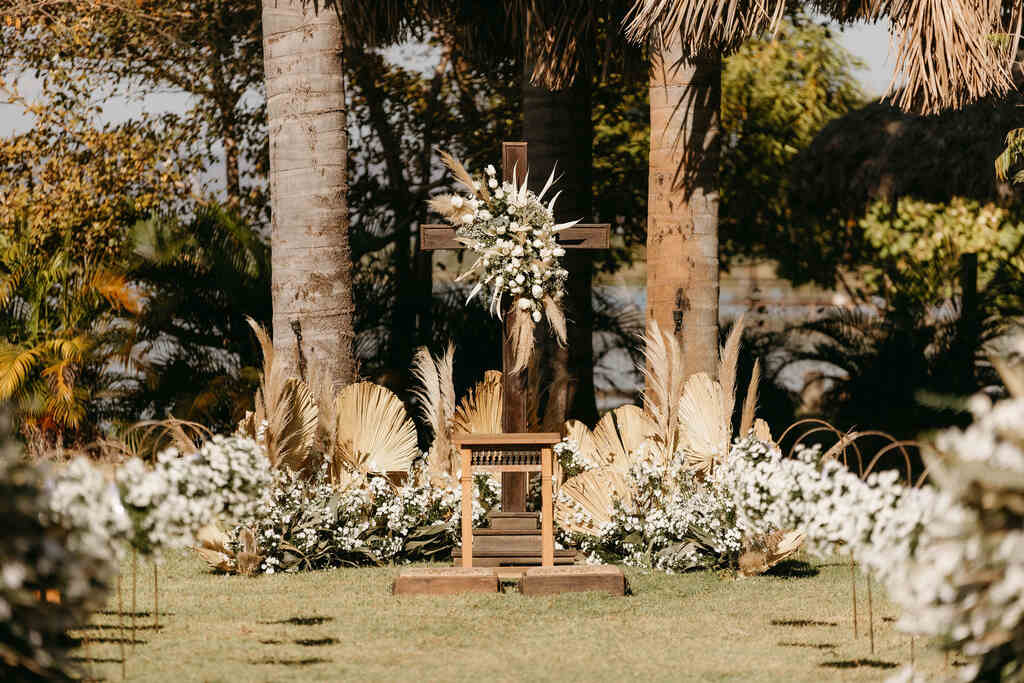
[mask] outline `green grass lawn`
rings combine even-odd
[[[127,646],[126,673],[131,681],[267,681],[312,680],[432,681],[449,680],[610,681],[629,680],[762,681],[883,680],[910,659],[910,639],[893,628],[894,609],[875,589],[875,655],[869,654],[866,585],[862,576],[858,583],[860,638],[853,640],[849,565],[791,563],[788,575],[742,578],[709,572],[669,575],[627,571],[633,595],[624,598],[590,593],[531,598],[514,593],[444,597],[392,597],[389,588],[398,568],[351,569],[249,578],[211,575],[197,556],[170,557],[160,571],[160,630],[152,628],[152,565],[139,562],[138,591],[136,644]],[[112,681],[122,678],[116,595],[110,609],[94,616],[92,625],[74,634],[86,639],[78,654],[90,677]],[[945,657],[932,644],[916,640],[915,661],[924,672],[941,672]],[[130,604],[131,573],[125,568],[125,610]]]

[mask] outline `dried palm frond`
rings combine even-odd
[[[255,410],[244,418],[239,425],[239,431],[251,438],[262,438],[272,467],[286,466],[297,471],[304,471],[310,466],[309,459],[316,441],[319,417],[317,404],[307,385],[299,379],[287,376],[285,366],[277,362],[272,342],[265,330],[251,318],[247,318],[260,344],[265,359],[260,385],[255,398]]]
[[[770,442],[774,442],[770,427],[765,420],[759,418],[754,421],[753,430],[756,438],[761,441]]]
[[[570,478],[561,486],[554,513],[556,521],[563,530],[573,533],[596,535],[602,525],[611,522],[617,501],[626,509],[632,507],[632,495],[630,486],[626,476],[612,468],[601,468],[593,470],[589,470]],[[578,516],[580,509],[585,515]]]
[[[141,421],[133,425],[126,431],[122,440],[125,452],[146,459],[154,457],[157,453],[167,448],[172,447],[185,454],[194,453],[202,442],[212,437],[212,432],[206,427],[198,423],[174,418],[167,418],[163,420],[153,420]]]
[[[513,350],[514,358],[513,366],[509,372],[515,374],[521,372],[528,367],[535,347],[534,338],[535,325],[530,312],[517,308],[511,313],[512,319],[508,335]]]
[[[345,387],[336,399],[335,406],[337,427],[333,455],[339,460],[338,465],[359,471],[387,472],[392,471],[406,471],[419,454],[415,426],[408,416],[400,399],[387,388],[368,382],[359,382]]]
[[[798,531],[777,531],[757,536],[747,540],[748,549],[739,557],[739,565],[740,573],[746,576],[759,575],[795,554],[801,547],[805,539],[805,533]]]
[[[194,550],[214,569],[226,572],[233,572],[236,567],[236,560],[235,555],[231,548],[230,538],[215,524],[209,524],[199,529],[196,535],[196,539],[199,545]]]
[[[682,351],[678,341],[674,336],[661,331],[656,320],[651,320],[644,337],[645,345],[644,351],[645,365],[639,368],[646,380],[646,390],[644,394],[644,408],[657,426],[657,437],[666,452],[673,452],[679,447],[679,432],[678,409],[686,379]]]
[[[745,437],[754,426],[758,398],[758,394],[760,378],[760,363],[758,358],[754,364],[751,375],[742,410],[738,436]]]
[[[625,33],[628,39],[635,44],[642,44],[651,39],[658,45],[677,40],[681,42],[686,59],[716,52],[731,52],[749,38],[767,33],[775,33],[784,15],[787,4],[786,0],[768,0],[751,3],[741,0],[637,0],[626,19]]]
[[[609,464],[598,458],[596,445],[590,429],[583,423],[577,420],[570,420],[565,423],[564,427],[565,437],[576,442],[580,456],[595,468]]]
[[[625,474],[636,462],[636,458],[641,446],[657,434],[658,427],[654,421],[637,406],[624,405],[607,413],[599,420],[592,433],[594,451],[588,458],[601,465],[610,467]]]
[[[708,471],[727,454],[729,443],[729,417],[724,414],[723,391],[721,385],[705,373],[697,373],[687,380],[684,393],[679,404],[679,420],[681,433],[680,449],[683,453],[687,467],[696,472],[703,473]]]
[[[744,318],[742,314],[733,325],[725,345],[721,348],[718,372],[718,380],[722,387],[723,403],[723,414],[729,417],[731,426],[731,418],[734,412],[736,389],[736,379],[740,347],[744,325]]]
[[[453,433],[500,433],[502,429],[502,372],[492,370],[486,372],[483,380],[470,389],[455,409],[452,428]]]

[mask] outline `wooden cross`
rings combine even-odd
[[[513,374],[514,352],[510,339],[511,315],[503,314],[504,324],[502,357],[503,371],[503,385],[502,428],[505,433],[521,433],[527,431],[527,371]],[[565,249],[608,249],[610,244],[610,224],[578,224],[557,233],[556,242]],[[520,472],[507,472],[502,474],[502,511],[517,512],[525,511],[527,488],[527,474]],[[456,250],[466,248],[456,238],[455,228],[447,225],[428,224],[420,226],[420,249],[426,251],[449,249]],[[524,181],[527,171],[527,142],[503,142],[502,147],[502,172],[504,181],[510,182],[515,168],[517,185]],[[510,297],[506,297],[505,306],[510,306],[512,302]]]

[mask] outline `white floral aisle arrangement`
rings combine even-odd
[[[559,342],[564,344],[566,339],[566,322],[562,304],[567,273],[560,261],[565,252],[556,241],[557,233],[579,222],[556,223],[553,214],[558,192],[545,205],[544,198],[554,182],[554,171],[538,195],[527,188],[528,173],[520,186],[515,181],[515,171],[512,182],[500,182],[494,165],[488,165],[483,176],[475,178],[451,155],[441,152],[442,159],[470,194],[445,194],[430,200],[430,208],[441,215],[455,228],[457,240],[478,254],[477,262],[457,280],[472,279],[476,281],[466,302],[482,293],[489,298],[489,311],[501,319],[504,296],[511,297],[512,339],[515,356],[513,373],[527,368],[534,345],[533,338],[535,325],[546,319]]]

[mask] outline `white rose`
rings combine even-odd
[[[558,247],[556,247],[553,251],[553,255],[557,257],[561,257],[564,256],[565,252],[564,248]]]
[[[532,314],[532,318],[535,323],[539,323],[541,320],[541,314],[539,310],[534,310]]]
[[[534,284],[531,289],[531,294],[536,298],[541,298],[543,294],[543,290],[540,285]]]
[[[493,189],[498,187],[498,183],[497,180],[492,177],[488,182],[488,186]]]
[[[496,171],[495,166],[494,168],[493,164],[490,164],[486,167],[485,172],[489,175],[495,175]]]
[[[501,188],[497,189],[495,193],[495,197],[498,199],[503,199],[504,197],[504,192]]]
[[[527,310],[533,307],[532,303],[529,299],[523,298],[518,299],[518,308],[521,310]]]
[[[465,224],[469,224],[473,223],[475,217],[471,214],[465,214],[462,219]]]
[[[525,280],[525,275],[521,273],[520,273],[516,276],[515,280],[517,284],[523,284]]]

